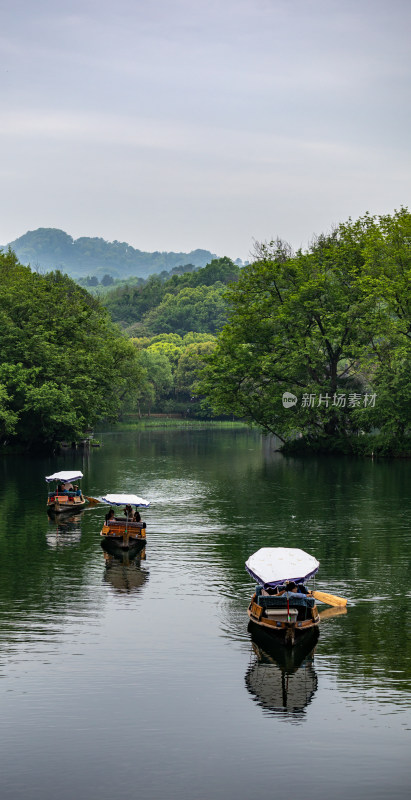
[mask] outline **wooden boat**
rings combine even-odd
[[[56,489],[48,493],[47,502],[47,512],[51,515],[66,513],[74,514],[85,508],[87,501],[78,485],[72,483],[82,479],[83,475],[80,471],[61,471],[45,477],[46,483],[56,483]]]
[[[320,618],[313,594],[306,589],[304,582],[310,578],[318,571],[319,563],[315,558],[297,548],[278,548],[262,548],[249,558],[246,564],[247,571],[259,583],[248,607],[248,615],[251,623],[258,628],[278,638],[288,646],[293,646],[305,633],[319,625]]]
[[[131,507],[134,506],[136,510],[140,507],[148,507],[150,503],[137,495],[129,494],[108,494],[102,498],[102,501],[112,506],[125,506],[125,512],[128,506],[130,513],[123,513],[122,517],[114,514],[110,520],[108,513],[107,515],[100,534],[109,546],[116,547],[124,550],[137,549],[145,546],[146,542],[146,523],[142,521],[134,521]]]

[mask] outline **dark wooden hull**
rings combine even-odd
[[[117,543],[103,537],[101,541],[101,546],[106,556],[116,559],[120,563],[132,563],[133,559],[138,557],[144,560],[145,558],[145,548],[147,543],[145,539],[138,541],[127,549],[119,547]]]
[[[310,611],[310,618],[302,620],[296,619],[289,622],[285,614],[272,617],[265,616],[264,608],[257,603],[254,595],[248,609],[248,616],[253,626],[268,635],[274,637],[288,647],[292,647],[306,634],[319,626],[320,618],[318,610],[315,604]]]
[[[63,499],[62,500],[61,496],[47,502],[47,513],[51,516],[62,514],[75,514],[81,511],[86,507],[87,503],[83,496]]]
[[[276,661],[279,666],[290,673],[296,670],[301,664],[309,653],[313,651],[319,639],[319,625],[313,626],[297,637],[294,646],[290,648],[286,648],[279,637],[273,636],[271,632],[267,632],[260,626],[250,620],[248,624],[248,631],[251,636],[252,643],[263,650],[268,655]]]
[[[144,526],[137,523],[129,523],[123,522],[117,522],[113,525],[109,524],[104,524],[100,535],[107,546],[125,551],[142,548],[146,545],[146,535],[145,522]]]

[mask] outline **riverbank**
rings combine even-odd
[[[390,439],[380,434],[362,434],[364,435],[346,438],[340,437],[330,437],[319,440],[310,440],[305,438],[295,439],[284,444],[280,449],[284,455],[314,455],[353,456],[373,458],[402,458],[407,459],[411,458],[411,437],[404,437],[400,439]]]
[[[97,433],[109,430],[120,431],[128,431],[152,429],[166,428],[175,429],[205,429],[205,428],[225,430],[239,428],[243,429],[250,427],[245,423],[240,421],[216,420],[195,420],[179,416],[157,415],[150,416],[139,419],[126,419],[106,427],[101,427],[96,430]]]

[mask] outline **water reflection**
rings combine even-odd
[[[139,550],[120,551],[110,547],[110,543],[103,542],[102,545],[105,564],[104,581],[110,584],[115,593],[128,594],[139,592],[147,581],[149,576],[149,571],[141,569],[141,562],[146,559],[145,547]]]
[[[347,614],[347,606],[339,606],[337,607],[329,607],[322,609],[319,613],[320,621],[324,621],[336,617],[343,616]]]
[[[248,629],[252,636],[252,646],[255,659],[249,667],[245,677],[246,686],[253,698],[266,713],[284,718],[295,723],[301,721],[317,689],[318,681],[314,666],[314,653],[319,634],[317,629],[309,632],[293,648],[287,648],[250,624]]]
[[[62,518],[49,518],[49,523],[48,530],[46,534],[46,538],[48,546],[55,548],[63,546],[72,545],[80,542],[81,538],[81,514],[80,514]]]

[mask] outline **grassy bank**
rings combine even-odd
[[[127,431],[165,428],[174,429],[244,429],[248,427],[246,424],[240,421],[224,421],[202,420],[195,420],[183,418],[163,417],[157,417],[143,418],[140,420],[125,420],[109,426],[106,428],[99,428],[97,432],[106,430],[123,431]]]

